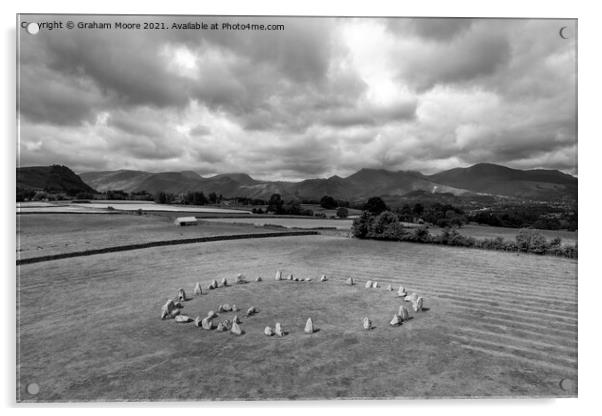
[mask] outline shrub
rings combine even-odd
[[[342,218],[347,218],[348,216],[348,209],[344,207],[339,207],[337,210],[337,214],[336,212],[337,217]]]
[[[539,254],[544,254],[548,246],[546,238],[540,233],[530,229],[521,229],[516,237],[515,237],[518,249],[521,251],[534,253]]]

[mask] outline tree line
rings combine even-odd
[[[514,241],[505,239],[501,237],[481,239],[463,235],[455,228],[450,227],[443,229],[441,233],[433,235],[425,225],[410,227],[404,225],[396,213],[386,210],[376,213],[366,210],[353,222],[352,229],[353,236],[360,239],[372,239],[394,241],[401,241],[477,248],[560,256],[571,258],[577,258],[577,245],[564,245],[559,237],[549,240],[541,233],[532,229],[521,229],[516,236]]]

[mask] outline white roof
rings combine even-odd
[[[180,217],[176,218],[175,222],[179,223],[184,222],[197,222],[197,219],[194,217]]]

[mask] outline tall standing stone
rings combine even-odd
[[[305,326],[304,332],[308,334],[312,334],[314,332],[314,328],[313,323],[311,318],[308,318],[308,319]]]
[[[372,329],[372,324],[371,320],[367,317],[364,317],[363,320],[363,326],[364,330],[368,330]]]
[[[195,296],[199,296],[203,294],[202,287],[200,282],[197,282],[195,285],[193,292],[193,293]]]

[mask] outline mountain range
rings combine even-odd
[[[222,174],[210,177],[203,177],[192,171],[151,173],[143,171],[127,170],[92,172],[84,172],[80,176],[84,182],[99,191],[113,190],[158,192],[162,191],[174,193],[193,191],[201,191],[207,194],[213,192],[228,197],[238,196],[251,198],[268,199],[273,193],[279,193],[285,199],[307,199],[318,200],[326,194],[335,198],[352,201],[365,199],[371,196],[399,197],[415,191],[424,191],[434,193],[449,193],[457,195],[483,194],[533,200],[577,200],[577,178],[556,170],[521,170],[488,163],[481,163],[470,167],[447,170],[429,176],[415,171],[389,171],[381,169],[363,169],[345,178],[337,176],[318,179],[308,179],[297,182],[273,181],[257,180],[244,173]]]
[[[395,198],[425,192],[433,194],[450,194],[458,196],[487,195],[509,197],[517,199],[551,201],[555,200],[577,201],[577,178],[556,170],[520,170],[482,162],[470,167],[450,169],[429,176],[415,171],[389,171],[381,169],[363,169],[345,178],[337,176],[318,179],[308,179],[296,182],[257,180],[244,173],[233,173],[204,177],[192,171],[166,172],[156,173],[132,170],[86,172],[77,175],[67,167],[60,165],[17,168],[17,188],[33,190],[46,190],[62,192],[88,192],[114,190],[133,192],[145,191],[152,194],[162,191],[176,194],[191,191],[201,191],[207,194],[214,192],[225,197],[247,197],[267,200],[273,193],[279,193],[285,199],[318,200],[326,194],[338,199],[353,201],[364,200],[372,196]]]

